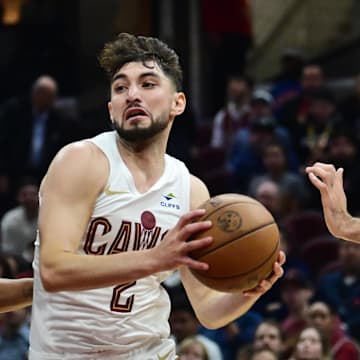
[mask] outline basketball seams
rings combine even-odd
[[[197,258],[197,260],[201,260],[201,258],[223,247],[224,246],[229,244],[236,240],[239,240],[244,237],[252,233],[264,228],[273,224],[277,224],[273,220],[272,222],[264,224],[255,228],[251,228],[248,232],[245,232],[240,236],[232,238],[226,242],[224,242],[220,244],[216,247],[212,247],[207,251],[204,250],[201,255],[201,256]]]
[[[214,242],[209,247],[201,249],[190,254],[195,259],[209,263],[210,267],[209,271],[191,270],[198,280],[213,289],[228,292],[241,291],[255,287],[261,279],[268,277],[272,270],[272,266],[276,259],[280,244],[280,238],[278,226],[271,213],[258,201],[250,197],[239,194],[223,194],[211,198],[198,208],[204,208],[206,212],[198,221],[212,220],[213,224],[211,228],[198,234],[196,239],[209,235],[214,237]]]
[[[251,204],[256,206],[261,207],[260,205],[252,201],[235,201],[231,203],[226,203],[222,206],[217,207],[212,211],[200,220],[203,221],[207,220],[211,215],[212,215],[216,212],[226,207],[238,204]]]
[[[235,278],[241,276],[246,276],[246,275],[255,271],[260,268],[268,261],[272,258],[275,253],[278,249],[280,241],[280,238],[279,238],[274,249],[272,251],[270,255],[260,264],[248,271],[247,272],[239,273],[235,275],[218,277],[212,277],[204,275],[205,273],[206,272],[201,272],[200,276],[205,278],[207,279],[226,280]]]

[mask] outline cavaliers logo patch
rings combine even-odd
[[[242,219],[239,213],[238,212],[229,210],[220,215],[217,219],[217,225],[222,231],[227,232],[232,232],[236,231],[241,227],[242,223]]]

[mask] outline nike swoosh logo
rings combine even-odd
[[[110,186],[108,186],[104,189],[104,193],[109,196],[114,195],[128,194],[130,192],[124,191],[116,191],[110,190]]]
[[[157,357],[158,355],[158,360],[166,360],[168,357],[173,351],[174,350],[170,350],[170,351],[165,354],[166,355],[160,356],[158,353]]]

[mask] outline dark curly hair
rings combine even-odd
[[[146,62],[151,61],[155,61],[166,75],[172,80],[177,91],[180,91],[182,86],[182,70],[179,62],[179,58],[175,51],[163,42],[158,39],[153,37],[137,36],[126,33],[120,33],[113,41],[106,43],[100,54],[99,59],[100,64],[107,74],[111,81],[116,72],[126,64],[130,62],[142,62],[145,66],[149,67]]]

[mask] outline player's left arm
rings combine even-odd
[[[31,305],[32,301],[33,293],[33,278],[10,279],[0,278],[0,313],[4,312],[13,311]]]
[[[280,252],[278,260],[274,265],[272,274],[266,279],[262,280],[256,288],[242,293],[225,293],[216,291],[209,288],[204,285],[194,277],[189,269],[184,266],[180,268],[181,279],[190,301],[199,320],[205,327],[213,329],[225,326],[248,311],[261,295],[270,289],[275,282],[283,275],[282,265],[285,261],[285,257],[284,253]],[[198,207],[211,197],[204,183],[192,175],[191,184],[191,208],[194,209]]]

